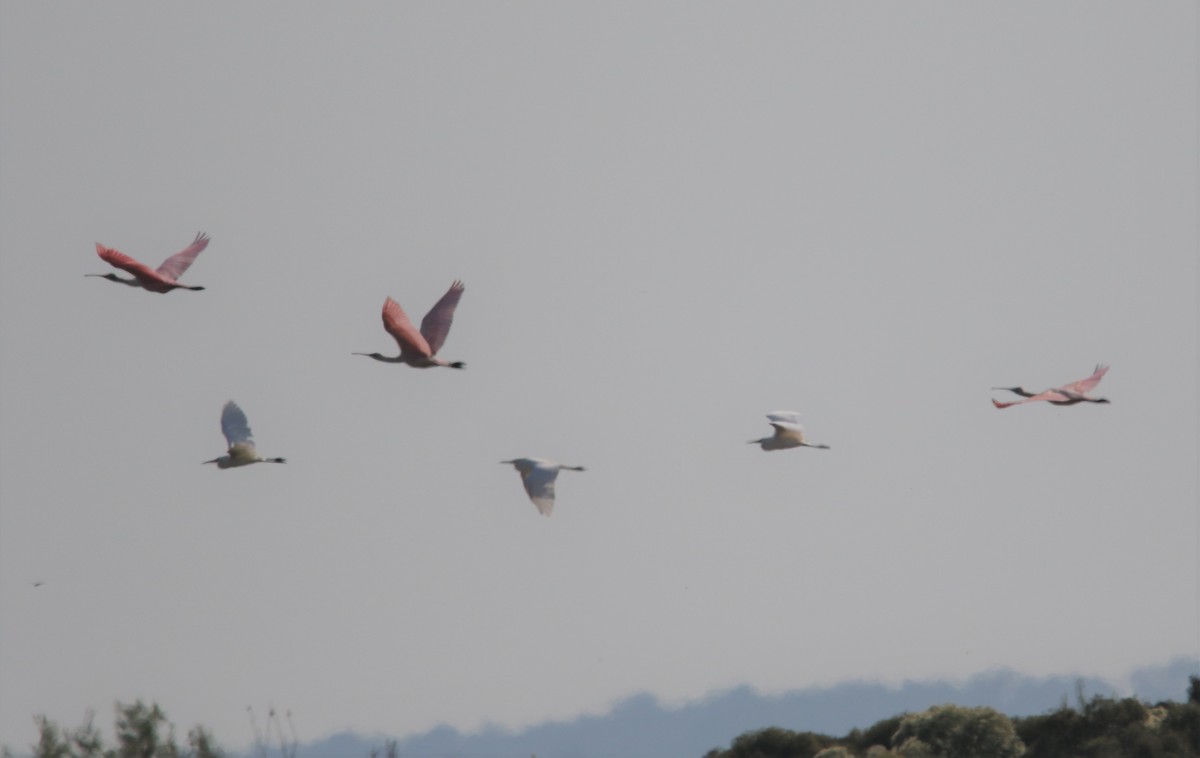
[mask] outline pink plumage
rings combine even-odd
[[[440,366],[455,368],[464,368],[465,364],[459,361],[451,362],[436,357],[447,337],[457,305],[465,288],[462,282],[456,280],[422,320],[420,331],[416,328],[401,306],[390,297],[386,298],[382,311],[382,319],[385,330],[395,339],[400,348],[400,355],[395,357],[384,356],[379,353],[354,353],[358,355],[365,355],[381,362],[404,363],[417,368]]]
[[[1106,404],[1110,402],[1107,398],[1092,398],[1087,393],[1096,388],[1110,367],[1098,364],[1093,374],[1086,378],[1055,388],[1049,389],[1036,393],[1031,392],[1020,386],[1014,387],[996,387],[992,389],[1006,390],[1022,396],[1022,400],[1007,402],[992,400],[994,407],[1002,409],[1021,404],[1043,401],[1056,405],[1072,405],[1083,402]]]
[[[157,270],[115,249],[96,243],[96,250],[99,257],[107,263],[132,275],[134,279],[125,279],[112,274],[91,274],[86,276],[96,276],[157,293],[165,293],[175,289],[204,290],[202,286],[190,286],[178,282],[178,278],[182,276],[208,244],[210,238],[201,231],[189,246],[165,260]]]

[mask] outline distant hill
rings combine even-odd
[[[1027,716],[1075,703],[1078,682],[1087,695],[1134,695],[1147,702],[1185,701],[1189,676],[1200,674],[1200,659],[1177,659],[1166,665],[1141,669],[1131,676],[1128,688],[1095,678],[1058,677],[1031,678],[1006,669],[980,674],[960,684],[941,682],[906,682],[897,689],[874,683],[855,682],[764,696],[745,686],[720,692],[676,708],[665,707],[651,694],[638,694],[618,702],[608,714],[539,725],[517,732],[491,726],[466,734],[446,726],[398,740],[399,758],[599,758],[701,758],[709,749],[726,746],[743,732],[770,726],[839,736],[906,711],[920,711],[937,704],[950,703],[966,706],[990,706],[1009,716]],[[385,736],[364,736],[348,732],[299,746],[297,758],[367,758],[371,749],[383,747]]]

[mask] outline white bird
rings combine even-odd
[[[251,431],[245,414],[235,402],[230,399],[223,408],[221,419],[221,426],[228,445],[228,454],[202,463],[216,463],[219,469],[238,467],[260,462],[285,463],[285,458],[262,458],[257,454]]]
[[[555,498],[555,481],[560,470],[585,471],[583,466],[568,466],[544,459],[536,458],[519,458],[499,463],[513,465],[520,474],[527,494],[540,513],[550,517],[554,504]]]
[[[805,431],[799,422],[799,414],[791,411],[777,411],[766,414],[770,424],[774,429],[774,436],[749,441],[748,444],[759,444],[764,451],[770,451],[800,447],[808,447],[820,449],[831,449],[827,445],[809,443],[805,437]]]

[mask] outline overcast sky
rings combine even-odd
[[[1135,667],[1200,653],[1197,500],[1197,16],[1194,2],[998,3],[2,3],[0,20],[0,736],[18,750],[35,740],[34,713],[76,726],[90,706],[107,729],[113,700],[155,699],[183,729],[202,722],[229,748],[252,741],[245,707],[291,709],[301,740],[348,728],[400,735],[440,724],[517,726],[598,711],[639,690],[676,702],[742,683],[768,692],[855,679],[962,677],[991,668],[1122,677]],[[379,314],[390,295],[417,321],[457,277],[467,285],[442,357],[468,363],[465,372],[380,364],[351,352],[396,352]],[[154,295],[83,275],[111,271],[94,253],[98,241],[156,266],[203,229],[213,240],[183,279],[207,290]],[[1086,377],[1100,361],[1113,367],[1096,392],[1112,405],[991,407],[992,385],[1052,386]],[[232,397],[245,409],[262,453],[289,463],[222,471],[199,463],[224,453],[220,407]],[[539,516],[505,459],[537,455],[588,467],[561,475],[553,517]],[[769,432],[765,412],[799,410],[812,438],[833,448],[766,453],[745,443]]]

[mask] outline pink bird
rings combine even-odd
[[[196,258],[208,245],[210,238],[201,231],[188,247],[166,259],[159,268],[155,270],[123,253],[96,243],[96,250],[99,257],[111,265],[132,274],[132,279],[122,278],[113,273],[84,275],[97,277],[158,293],[165,293],[175,289],[204,290],[203,286],[191,286],[182,284],[177,281],[192,264]]]
[[[357,355],[365,355],[379,361],[393,363],[404,363],[417,368],[440,366],[462,369],[466,366],[462,361],[450,362],[436,357],[446,338],[452,322],[455,310],[464,289],[462,282],[456,280],[449,289],[422,320],[419,332],[399,304],[389,297],[385,301],[382,311],[382,318],[385,330],[397,341],[401,351],[398,357],[390,357],[377,353],[353,353]]]
[[[994,387],[993,389],[1010,391],[1026,399],[1010,402],[992,401],[996,408],[1005,408],[1020,404],[1047,400],[1050,404],[1066,406],[1084,402],[1109,404],[1109,400],[1105,398],[1094,398],[1086,395],[1097,386],[1108,370],[1109,366],[1097,365],[1093,374],[1087,378],[1056,388],[1045,390],[1039,393],[1034,393],[1022,387]]]

